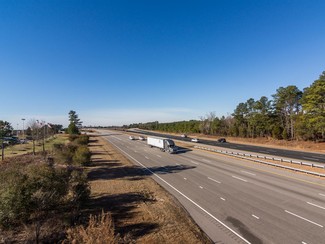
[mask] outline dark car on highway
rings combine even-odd
[[[217,142],[222,143],[226,143],[227,142],[225,138],[219,138],[217,141]]]

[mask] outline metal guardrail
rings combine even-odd
[[[305,173],[322,177],[325,177],[325,174],[299,169],[292,167],[282,165],[264,161],[258,160],[259,158],[271,160],[276,161],[285,162],[293,164],[303,165],[312,167],[317,168],[325,169],[325,165],[320,165],[311,163],[303,162],[292,160],[285,159],[272,157],[268,156],[257,155],[244,153],[228,151],[218,150],[216,149],[199,146],[194,146],[194,148],[202,149],[203,150],[215,152],[228,155],[234,156],[239,158],[246,159],[256,162],[281,168],[292,170],[297,172],[301,172]],[[257,159],[252,159],[255,158]]]

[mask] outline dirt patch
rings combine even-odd
[[[110,144],[100,136],[91,136],[90,150],[92,151],[93,155],[92,159],[93,165],[87,168],[91,187],[91,200],[88,208],[85,212],[94,214],[98,214],[103,210],[111,213],[114,220],[116,230],[122,237],[126,237],[138,243],[212,243],[209,239],[200,229],[189,216],[180,203],[169,194],[160,186],[155,181],[149,177],[143,169],[133,164]]]

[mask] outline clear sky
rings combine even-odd
[[[213,111],[219,116],[231,114],[239,103],[251,98],[258,99],[262,96],[271,97],[280,86],[296,85],[300,90],[310,85],[325,69],[325,0],[216,0],[212,1],[142,0],[105,0],[101,1],[69,0],[0,0],[0,120],[8,120],[14,128],[22,128],[21,118],[26,118],[25,126],[32,118],[52,123],[68,124],[68,111],[75,110],[85,125],[120,125],[138,122],[158,121],[162,122],[195,119]]]

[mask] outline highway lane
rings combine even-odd
[[[171,155],[161,152],[157,149],[148,147],[144,142],[128,140],[126,135],[120,134],[105,137],[136,163],[141,163],[157,174],[156,180],[179,200],[205,232],[215,241],[226,240],[225,243],[243,243],[247,241],[253,243],[313,243],[320,243],[324,240],[325,212],[325,194],[324,181],[284,171],[250,163],[231,158],[200,152],[188,152],[176,155]],[[239,237],[213,218],[215,217],[243,238]],[[175,187],[178,191],[171,187]]]
[[[200,143],[198,144],[202,144],[221,147],[229,149],[240,150],[244,151],[257,153],[261,154],[265,154],[288,158],[297,159],[301,161],[308,161],[315,162],[321,164],[325,164],[325,154],[318,153],[314,153],[302,151],[297,151],[281,149],[271,148],[259,146],[247,145],[240,144],[234,143],[219,143],[215,141],[209,140],[200,139]],[[191,138],[184,138],[179,136],[162,134],[160,133],[152,132],[141,130],[132,130],[132,132],[140,133],[144,134],[149,135],[164,137],[190,142]]]

